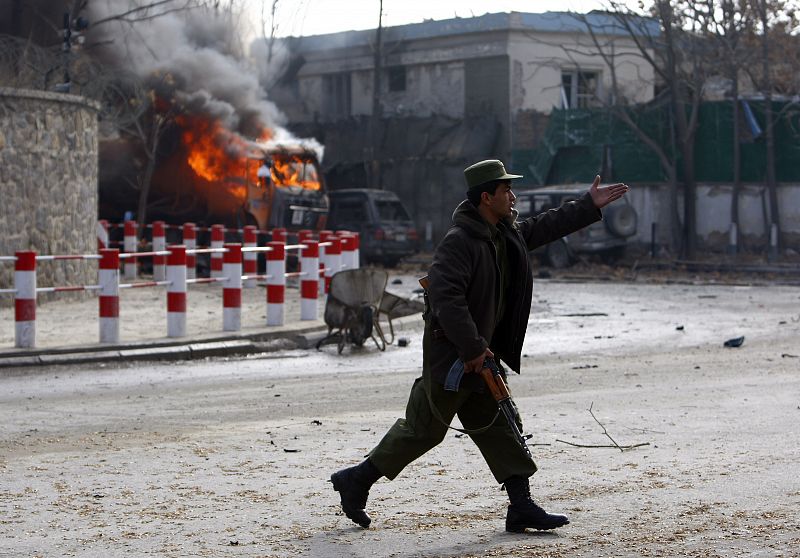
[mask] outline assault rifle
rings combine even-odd
[[[526,442],[532,435],[523,435],[520,429],[521,419],[517,408],[514,403],[504,379],[496,362],[491,358],[485,358],[480,374],[497,404],[499,411],[504,417],[517,441],[529,457],[533,458]],[[464,366],[462,361],[456,360],[448,373],[445,385],[445,390],[456,391],[464,372]],[[429,282],[429,277],[425,276],[418,280],[423,289],[426,302],[426,312],[428,309],[429,303],[427,298]]]
[[[486,358],[480,373],[497,403],[500,411],[504,416],[510,427],[517,441],[531,459],[532,456],[526,442],[532,435],[523,435],[520,428],[521,421],[518,410],[512,399],[507,386],[494,359]]]

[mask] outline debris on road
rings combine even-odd
[[[743,344],[745,338],[746,337],[743,336],[735,338],[729,339],[728,340],[724,342],[724,346],[732,348],[739,347]]]

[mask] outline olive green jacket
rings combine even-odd
[[[581,198],[527,219],[516,221],[516,213],[497,224],[505,236],[509,272],[511,276],[509,291],[505,295],[505,312],[499,323],[495,324],[497,307],[499,300],[500,274],[495,247],[490,236],[488,224],[469,201],[463,201],[453,213],[453,224],[435,251],[429,273],[428,298],[431,310],[427,317],[424,368],[436,382],[442,383],[455,359],[467,361],[479,356],[488,346],[512,370],[519,372],[522,348],[531,306],[533,280],[528,251],[565,236],[601,219],[601,214],[587,193]],[[461,382],[468,389],[481,389],[480,377],[470,375]]]

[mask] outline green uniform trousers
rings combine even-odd
[[[496,480],[501,483],[512,476],[530,477],[537,469],[535,463],[520,446],[504,417],[497,414],[497,404],[489,392],[481,393],[464,390],[456,392],[445,391],[444,386],[421,377],[415,381],[410,394],[404,419],[398,419],[374,449],[369,453],[369,458],[382,474],[392,480],[410,463],[440,443],[444,438],[448,429],[431,411],[426,385],[430,386],[430,400],[435,405],[441,419],[449,424],[457,414],[465,430],[480,430],[491,423],[490,427],[475,433],[468,433],[481,452]]]

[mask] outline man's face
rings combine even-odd
[[[516,197],[512,190],[510,179],[501,183],[497,186],[494,195],[486,193],[485,199],[489,210],[498,219],[502,219],[510,216],[516,199]]]

